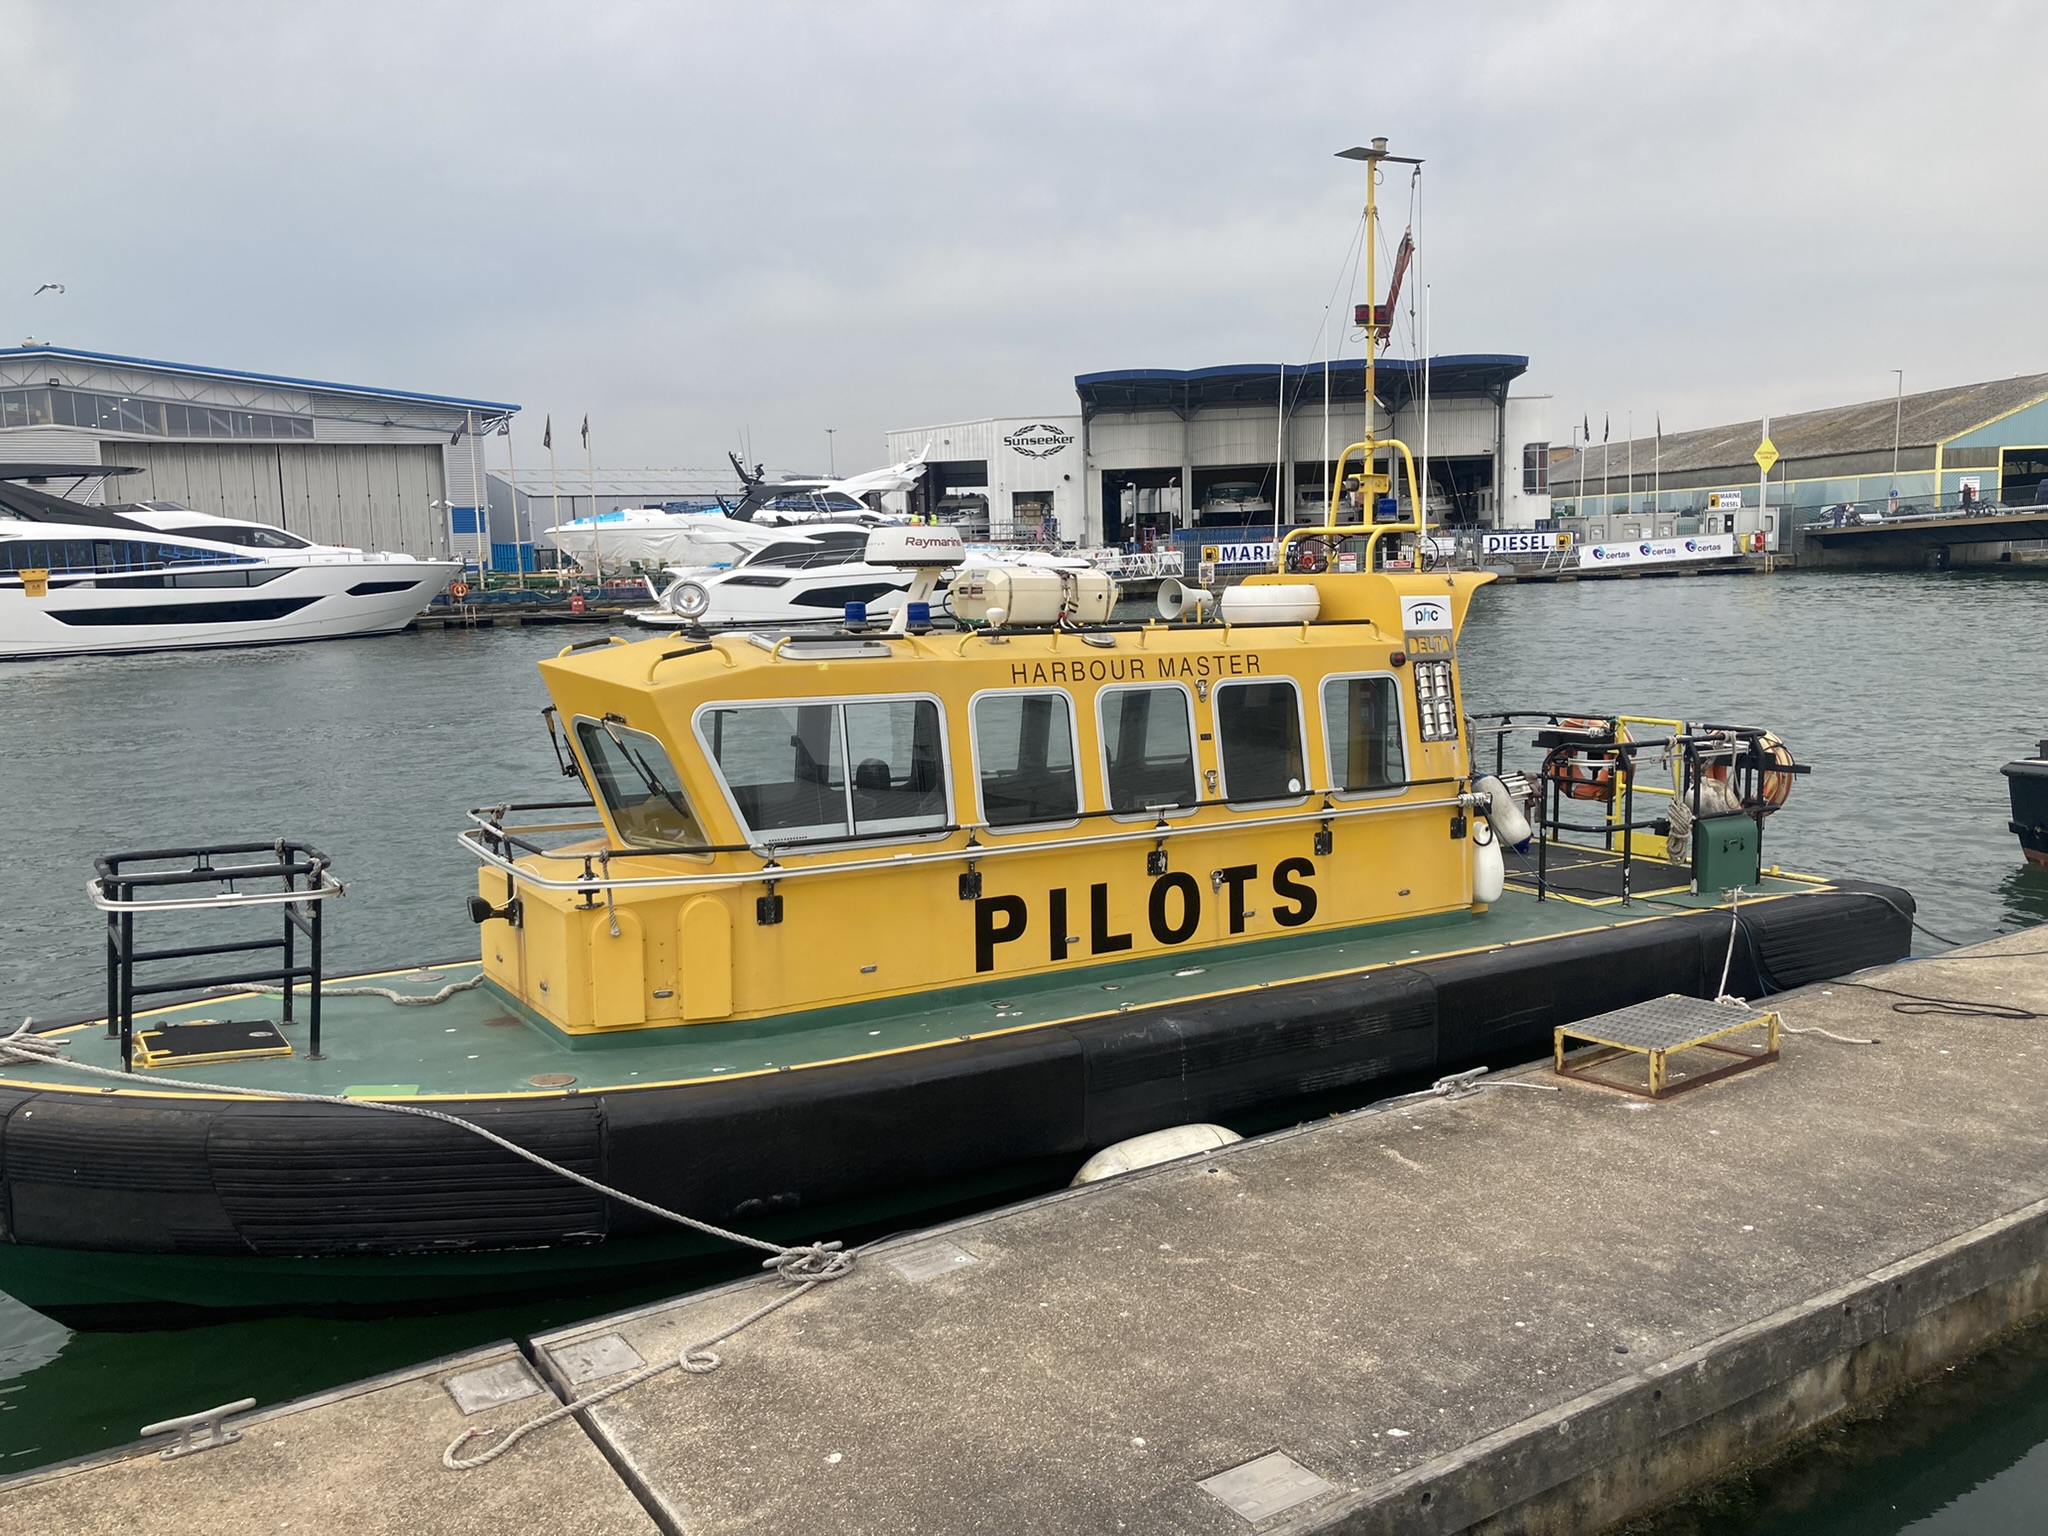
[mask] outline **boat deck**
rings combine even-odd
[[[1551,847],[1552,898],[1536,899],[1533,861],[1511,870],[1508,891],[1491,908],[1228,948],[1178,951],[1153,961],[1081,968],[1052,979],[1018,980],[771,1020],[665,1027],[573,1041],[525,1014],[486,983],[430,1007],[398,1007],[380,997],[327,997],[319,1061],[307,1057],[305,1019],[283,1027],[293,1055],[140,1070],[134,1074],[137,1089],[175,1093],[183,1080],[365,1098],[543,1096],[737,1077],[913,1050],[1168,1002],[1182,1002],[1290,982],[1335,978],[1419,959],[1437,959],[1712,909],[1721,902],[1689,893],[1682,870],[1637,858],[1632,904],[1620,903],[1619,858],[1599,851]],[[244,992],[153,1010],[149,1024],[198,1020],[278,1020],[277,998]],[[420,996],[478,975],[475,961],[328,980],[328,988],[367,984]],[[95,1021],[63,1030],[69,1057],[99,1066],[119,1066],[119,1046]],[[101,1089],[99,1083],[59,1068],[0,1068],[0,1085]],[[1769,873],[1749,903],[1833,888],[1821,880]]]

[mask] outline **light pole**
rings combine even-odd
[[[1896,512],[1898,499],[1897,480],[1902,418],[1903,384],[1903,369],[1893,369],[1898,384],[1895,399],[1895,429],[1890,493],[1889,500],[1891,504],[1888,510]]]
[[[833,478],[836,479],[836,447],[834,439],[836,429],[826,429],[828,438],[828,469]]]

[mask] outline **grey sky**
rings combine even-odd
[[[9,229],[0,247],[0,333],[114,352],[519,401],[521,467],[537,467],[540,416],[553,412],[560,445],[588,410],[601,465],[714,465],[744,426],[772,470],[822,467],[831,426],[842,470],[877,463],[886,426],[1073,408],[1072,375],[1102,368],[1309,360],[1363,198],[1362,172],[1331,152],[1379,133],[1426,159],[1423,244],[1434,350],[1528,353],[1527,391],[1556,395],[1555,435],[1585,414],[1677,428],[1886,394],[1900,366],[1910,389],[2048,368],[2048,8],[2033,4],[1561,5],[1078,4],[63,4],[0,0],[0,70],[11,85],[0,173]],[[1408,189],[1394,178],[1384,194],[1397,238]]]

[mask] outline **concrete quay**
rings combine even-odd
[[[478,1471],[444,1472],[440,1451],[464,1422],[510,1426],[551,1402],[536,1393],[466,1419],[440,1382],[481,1368],[475,1356],[248,1417],[241,1443],[168,1463],[134,1450],[0,1484],[0,1525],[50,1531],[383,1528],[619,1531],[1588,1532],[1615,1523],[1882,1398],[2048,1312],[2048,928],[1861,975],[1859,983],[2002,1009],[2007,1017],[1894,1013],[1900,998],[1838,980],[1770,1000],[1792,1030],[1827,1029],[1877,1045],[1790,1032],[1781,1061],[1654,1103],[1527,1068],[1502,1077],[1526,1085],[1376,1107],[869,1248],[855,1271],[716,1346],[725,1364],[707,1375],[668,1372],[529,1438]],[[565,1397],[677,1352],[772,1300],[779,1283],[763,1278],[667,1302],[530,1340],[528,1355]]]

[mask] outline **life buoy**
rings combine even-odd
[[[1795,775],[1775,768],[1791,769],[1795,760],[1788,747],[1774,732],[1764,732],[1756,739],[1756,750],[1769,766],[1762,767],[1758,776],[1758,795],[1764,810],[1771,812],[1781,809],[1789,799]],[[1731,760],[1723,758],[1710,761],[1702,770],[1703,778],[1727,785],[1731,776]]]
[[[1544,775],[1560,785],[1564,794],[1571,799],[1610,802],[1616,792],[1618,771],[1613,760],[1586,758],[1581,747],[1564,744],[1551,749],[1544,762]],[[1611,726],[1612,737],[1588,745],[1628,742],[1631,738],[1625,726],[1607,720],[1573,717],[1557,721],[1559,729],[1605,738]]]

